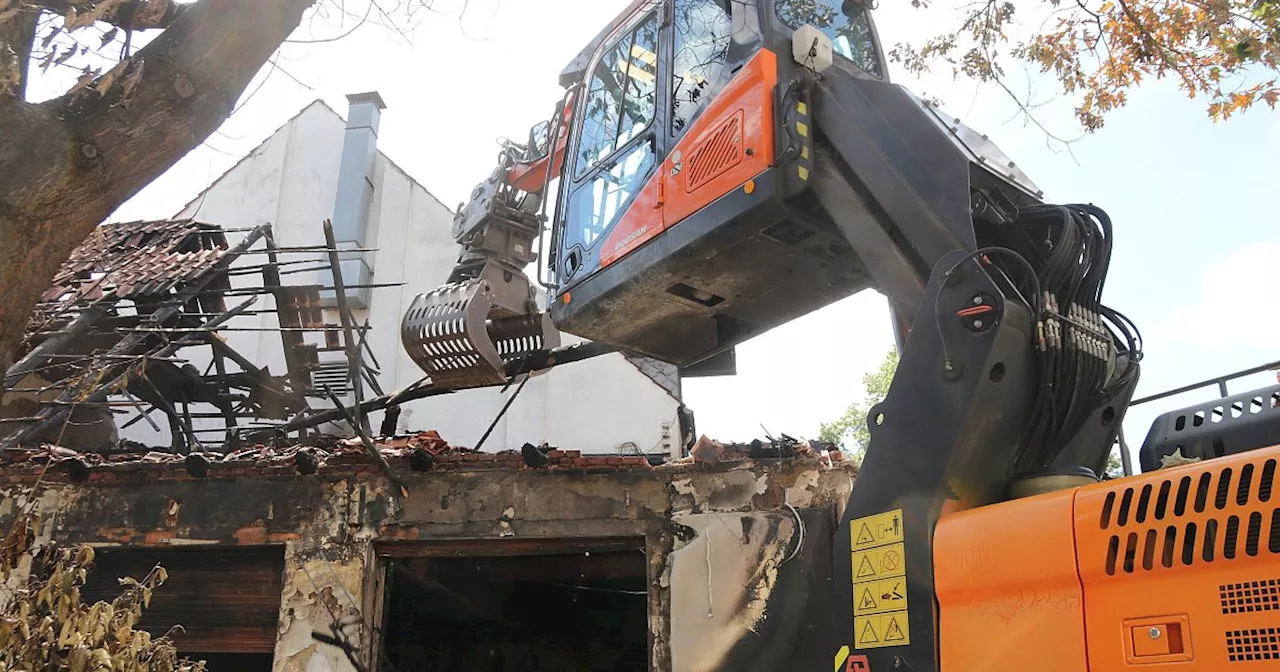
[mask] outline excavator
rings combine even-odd
[[[788,660],[734,669],[937,672],[1177,670],[1181,672],[1280,669],[1280,500],[1273,501],[1280,437],[1280,387],[1161,415],[1140,450],[1144,474],[1100,479],[1139,378],[1142,343],[1136,325],[1101,301],[1116,232],[1106,212],[1092,204],[1055,204],[987,137],[888,79],[884,49],[866,0],[637,0],[607,26],[560,72],[564,98],[524,143],[505,143],[496,168],[457,212],[452,231],[463,251],[446,285],[417,295],[402,322],[402,344],[436,387],[461,388],[506,384],[513,362],[560,347],[562,334],[676,365],[687,375],[713,375],[730,369],[735,347],[754,336],[867,288],[888,298],[901,360],[885,400],[869,411],[870,446],[829,543],[830,553],[804,587],[810,598]]]

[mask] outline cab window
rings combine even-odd
[[[728,50],[732,33],[732,20],[724,0],[674,0],[674,60],[672,72],[671,103],[671,133],[678,136],[704,106],[725,73]]]
[[[576,158],[575,178],[579,178],[649,126],[656,113],[657,40],[658,26],[656,14],[651,14],[632,30],[607,47],[592,73],[582,109],[582,127]]]
[[[831,38],[834,52],[849,60],[860,69],[877,78],[882,78],[882,68],[878,58],[869,11],[865,5],[855,0],[776,0],[775,5],[778,17],[794,29],[806,24],[814,26]]]

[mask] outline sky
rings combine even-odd
[[[1091,202],[1105,209],[1114,220],[1116,241],[1104,301],[1136,321],[1147,343],[1139,396],[1280,359],[1280,287],[1274,267],[1280,262],[1280,231],[1275,204],[1280,181],[1280,115],[1263,108],[1215,125],[1207,116],[1203,99],[1190,100],[1170,82],[1151,81],[1129,94],[1129,105],[1111,115],[1103,129],[1064,148],[1047,140],[1045,132],[1021,119],[1003,92],[937,75],[917,79],[890,65],[890,78],[918,94],[941,99],[944,109],[989,136],[1032,177],[1051,202]],[[371,8],[370,19],[341,39],[370,7],[363,0],[346,1],[347,16],[323,3],[251,84],[234,114],[213,137],[114,213],[113,222],[170,216],[312,100],[321,99],[345,115],[345,94],[376,90],[386,102],[378,145],[388,156],[448,205],[460,203],[493,168],[499,135],[523,140],[530,125],[548,117],[561,94],[556,77],[564,65],[627,4],[627,0],[438,0],[408,25],[402,12],[384,18]],[[893,347],[887,307],[880,295],[867,291],[765,333],[738,348],[738,376],[684,381],[684,393],[701,433],[727,440],[749,439],[765,432],[815,438],[821,422],[833,420],[862,394],[861,378]],[[884,44],[919,40],[949,26],[957,15],[942,2],[923,12],[904,3],[884,2],[874,15]],[[1128,443],[1137,448],[1157,414],[1216,396],[1212,388],[1131,409],[1125,424]],[[1037,109],[1037,119],[1064,138],[1077,136],[1069,100],[1058,98]],[[1053,99],[1052,82],[1015,69],[1010,74],[1039,101]],[[66,76],[55,72],[33,83],[32,97],[64,92]],[[1233,393],[1275,382],[1275,374],[1256,374],[1231,385]]]

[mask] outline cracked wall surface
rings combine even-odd
[[[853,484],[854,468],[806,459],[760,462],[745,460],[714,465],[674,464],[653,468],[616,465],[609,471],[466,467],[428,472],[400,471],[410,495],[403,499],[368,465],[334,466],[308,477],[274,466],[243,475],[197,479],[174,467],[133,469],[113,477],[72,484],[51,471],[38,491],[40,530],[46,540],[111,547],[175,547],[195,545],[282,546],[285,564],[273,671],[279,672],[348,671],[354,669],[339,648],[314,640],[312,630],[327,632],[335,619],[347,624],[343,631],[363,656],[368,656],[377,601],[378,557],[422,545],[479,543],[536,544],[539,540],[643,538],[647,556],[651,670],[770,669],[741,662],[760,657],[753,646],[794,646],[798,636],[778,600],[789,571],[813,571],[822,554],[821,537],[831,535],[826,521],[837,520]],[[9,474],[0,488],[0,523],[32,501],[31,479]]]

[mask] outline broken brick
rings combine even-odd
[[[710,464],[715,464],[723,460],[725,456],[725,447],[721,444],[702,435],[692,448],[690,452],[696,462],[704,462]]]

